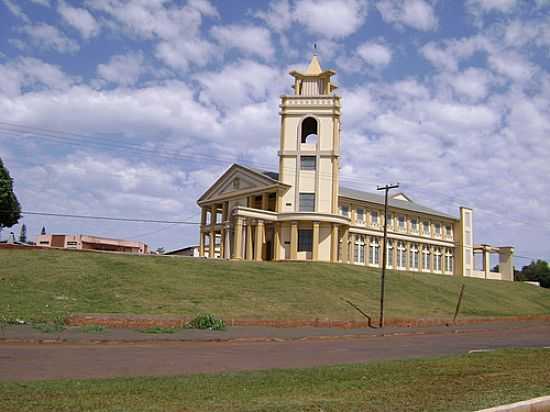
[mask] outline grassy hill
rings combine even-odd
[[[350,299],[375,318],[378,311],[379,270],[351,265],[338,265],[315,263],[232,262],[173,257],[131,256],[97,253],[83,253],[54,250],[5,250],[0,250],[0,319],[49,320],[73,312],[195,315],[201,312],[211,312],[226,319],[304,319],[365,320],[340,298]],[[438,318],[449,319],[453,314],[461,284],[466,284],[461,318],[519,315],[550,314],[550,290],[518,283],[389,271],[387,275],[386,304],[386,318]]]

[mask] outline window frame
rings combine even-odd
[[[359,224],[365,224],[366,219],[365,218],[366,214],[365,212],[365,208],[359,207],[361,208],[356,208],[356,223]],[[358,219],[359,215],[363,216],[361,220]],[[360,215],[359,211],[363,211],[362,212]]]
[[[350,217],[350,206],[348,205],[340,205],[340,214],[341,216]],[[346,213],[344,213],[344,208],[346,211]]]
[[[310,252],[310,254],[313,250],[313,229],[298,229],[298,242],[297,251],[300,252]],[[305,237],[303,236],[307,234],[308,235],[304,238]]]
[[[380,217],[378,211],[376,210],[371,210],[370,215],[370,221],[371,225],[376,226],[378,226],[380,221]],[[376,220],[373,219],[374,215],[376,218]]]
[[[316,206],[316,196],[314,192],[300,192],[299,195],[299,212],[315,212]],[[311,207],[311,211],[309,208],[306,210],[304,209],[304,205],[305,196],[310,196],[310,197],[307,201],[308,205],[311,201],[312,202]]]
[[[317,169],[317,156],[313,155],[303,155],[305,156],[300,156],[300,170],[303,171],[316,171]],[[304,160],[313,160],[313,167],[310,165],[306,167],[304,167]]]
[[[398,215],[397,222],[398,220],[398,229],[401,231],[406,231],[406,224],[407,220],[405,215]]]

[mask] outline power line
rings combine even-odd
[[[172,220],[143,219],[141,218],[124,218],[104,216],[86,215],[67,214],[59,213],[40,212],[30,211],[21,211],[21,215],[35,215],[53,217],[71,218],[80,219],[99,220],[128,222],[147,223],[169,224],[196,225],[200,225],[200,222],[196,222]],[[5,211],[0,211],[0,213],[11,213],[13,212],[3,210]]]
[[[176,225],[200,225],[200,222],[194,222],[183,220],[165,220],[153,219],[131,218],[122,218],[106,216],[88,215],[81,215],[57,213],[28,211],[22,211],[21,215],[34,215],[52,217],[69,218],[89,220],[97,220],[116,221],[140,223],[169,224],[172,226],[151,232],[152,233],[170,229]],[[529,260],[536,260],[541,258],[537,257],[513,254],[514,258],[526,259]],[[453,242],[453,247],[460,247],[465,246],[461,243]],[[422,244],[424,239],[419,239],[419,240],[411,242]],[[0,213],[11,213],[10,211],[2,210]],[[149,233],[143,234],[141,235],[143,236]],[[428,241],[432,239],[425,239]],[[470,247],[472,246],[468,245],[466,246]],[[445,245],[440,247],[446,247]],[[132,236],[136,237],[137,235]]]
[[[79,133],[49,129],[1,121],[0,122],[0,131],[15,133],[21,135],[25,134],[25,130],[29,131],[31,137],[41,137],[58,143],[79,146],[85,146],[89,145],[103,147],[128,150],[145,153],[159,157],[177,160],[187,160],[196,161],[209,160],[213,162],[235,162],[235,157],[223,157],[193,152],[188,154],[184,153],[175,154],[175,152],[146,149],[141,146],[125,143],[115,142],[107,140],[97,141],[95,137],[90,135]],[[415,192],[426,193],[448,200],[455,204],[467,204],[471,202],[437,191],[424,189],[413,186]],[[532,222],[511,217],[483,207],[475,206],[474,209],[478,211],[484,212],[522,224],[532,226]],[[359,178],[346,177],[344,174],[340,174],[340,181],[354,183],[364,188],[365,181]],[[246,165],[268,169],[273,167],[247,160],[238,160]],[[320,178],[327,180],[332,180],[332,175],[317,172]],[[283,167],[283,170],[294,171],[296,169]],[[542,222],[542,226],[550,227],[550,224]],[[40,135],[32,134],[38,131]],[[9,127],[1,127],[2,124]],[[541,225],[541,221],[536,224]]]

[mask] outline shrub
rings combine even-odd
[[[186,325],[188,328],[199,329],[217,330],[221,330],[225,329],[225,325],[223,319],[218,319],[212,314],[200,314],[192,320]]]

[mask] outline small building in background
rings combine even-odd
[[[177,249],[170,251],[164,253],[164,255],[187,256],[194,257],[199,257],[199,247],[198,245],[194,245],[192,246],[188,246],[183,248]]]
[[[147,244],[139,241],[135,241],[109,238],[80,234],[47,234],[43,235],[39,235],[36,241],[36,246],[83,250],[94,250],[126,253],[141,254],[149,254],[149,248]]]

